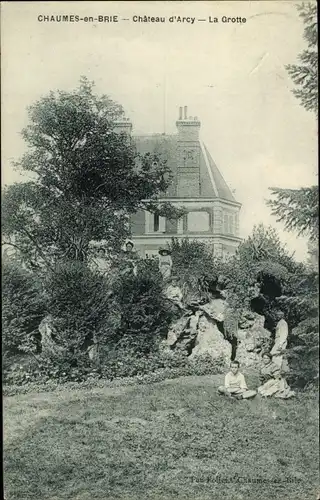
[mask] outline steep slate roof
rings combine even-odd
[[[142,154],[148,153],[153,153],[159,156],[162,160],[166,160],[170,168],[173,175],[173,181],[165,193],[165,197],[177,197],[176,190],[176,184],[178,165],[177,157],[178,145],[178,135],[171,135],[153,134],[155,135],[137,136],[133,137],[135,141],[138,152]],[[219,198],[233,202],[237,202],[235,199],[206,147],[200,143],[200,186],[201,186],[199,198]]]

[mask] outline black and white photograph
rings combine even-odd
[[[3,466],[2,493],[3,500],[319,500],[319,387],[318,260],[319,256],[318,145],[318,30],[316,1],[273,0],[169,1],[1,1],[2,309]]]

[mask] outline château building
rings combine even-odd
[[[133,136],[139,153],[155,153],[169,165],[172,173],[172,182],[159,201],[166,201],[180,207],[184,207],[187,212],[181,219],[173,221],[152,213],[141,210],[131,216],[130,224],[133,242],[138,253],[143,257],[150,257],[158,254],[159,247],[165,246],[170,242],[172,237],[180,239],[187,238],[207,243],[213,246],[216,255],[223,256],[234,253],[241,240],[239,236],[239,215],[241,204],[237,202],[205,145],[200,139],[200,130],[201,124],[197,117],[187,116],[187,107],[179,107],[179,116],[176,124],[178,133],[174,135],[157,134],[140,136]],[[128,119],[117,123],[117,129],[131,134],[132,126]]]

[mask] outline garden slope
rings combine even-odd
[[[284,401],[268,400],[237,401],[218,396],[215,389],[223,382],[223,375],[197,377],[185,377],[160,383],[127,387],[67,391],[63,389],[47,393],[32,393],[4,398],[4,456],[6,500],[172,500],[266,500],[278,498],[282,500],[312,500],[317,498],[317,431],[318,407],[313,394],[299,394],[295,400]],[[247,481],[262,477],[265,483],[253,484]],[[237,475],[241,476],[240,483],[235,479]],[[256,381],[249,378],[249,386]]]

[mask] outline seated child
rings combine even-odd
[[[273,396],[277,398],[285,399],[289,399],[295,395],[294,391],[291,390],[281,372],[279,366],[272,361],[272,357],[270,353],[266,352],[262,354],[262,364],[260,370],[260,378],[261,384],[258,388],[258,394],[264,397],[269,397]]]
[[[243,374],[239,370],[240,363],[235,360],[231,362],[230,371],[226,374],[225,379],[225,385],[218,388],[218,393],[230,396],[234,396],[238,399],[246,399],[252,397],[256,395],[256,391],[248,390],[246,382]]]

